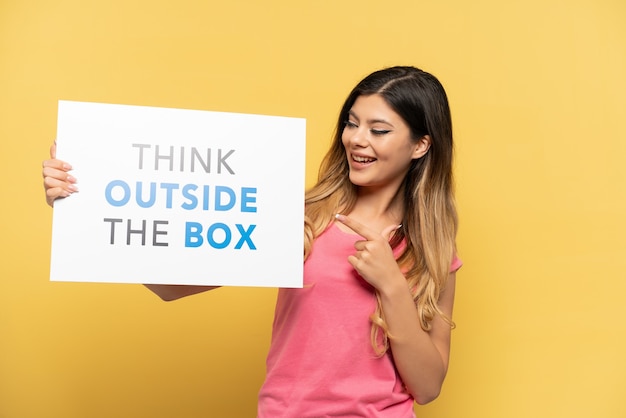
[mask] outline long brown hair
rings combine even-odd
[[[403,270],[414,299],[422,328],[429,331],[434,315],[440,315],[453,327],[453,322],[443,314],[438,305],[439,295],[445,286],[454,254],[457,222],[453,185],[453,142],[451,116],[447,96],[442,85],[433,75],[413,67],[399,66],[376,71],[360,81],[348,96],[340,111],[333,142],[320,167],[317,184],[307,191],[305,198],[305,236],[304,257],[308,257],[315,237],[326,229],[337,212],[349,213],[355,205],[358,188],[349,181],[349,167],[341,137],[350,110],[359,96],[379,94],[395,112],[402,117],[410,128],[413,140],[417,140],[427,135],[431,138],[430,149],[423,157],[413,160],[403,183],[404,216],[401,229],[392,237],[391,244],[394,248],[404,241],[407,245],[397,261]],[[378,306],[372,317],[372,344],[377,353],[382,355],[387,351],[389,335],[379,297]],[[379,338],[381,329],[383,339]]]

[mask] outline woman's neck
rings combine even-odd
[[[404,196],[402,187],[394,191],[384,190],[375,190],[371,188],[359,188],[357,191],[357,199],[355,204],[350,213],[345,214],[379,232],[393,224],[401,224],[404,213]]]

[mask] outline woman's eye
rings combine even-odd
[[[381,136],[389,133],[391,131],[389,130],[383,130],[375,129],[371,129],[372,134],[377,136]]]
[[[348,120],[347,119],[344,123],[347,128],[354,128],[358,126],[355,122]]]

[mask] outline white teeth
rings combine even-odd
[[[375,161],[376,160],[372,158],[362,157],[354,155],[352,156],[353,160],[357,162],[364,163]]]

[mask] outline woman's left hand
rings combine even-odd
[[[391,285],[396,278],[405,280],[398,266],[389,241],[394,231],[400,227],[396,224],[387,227],[380,233],[375,231],[345,215],[338,214],[335,219],[342,223],[364,238],[365,239],[355,242],[356,253],[348,257],[348,260],[358,273],[369,283],[375,288],[380,291],[387,285]]]

